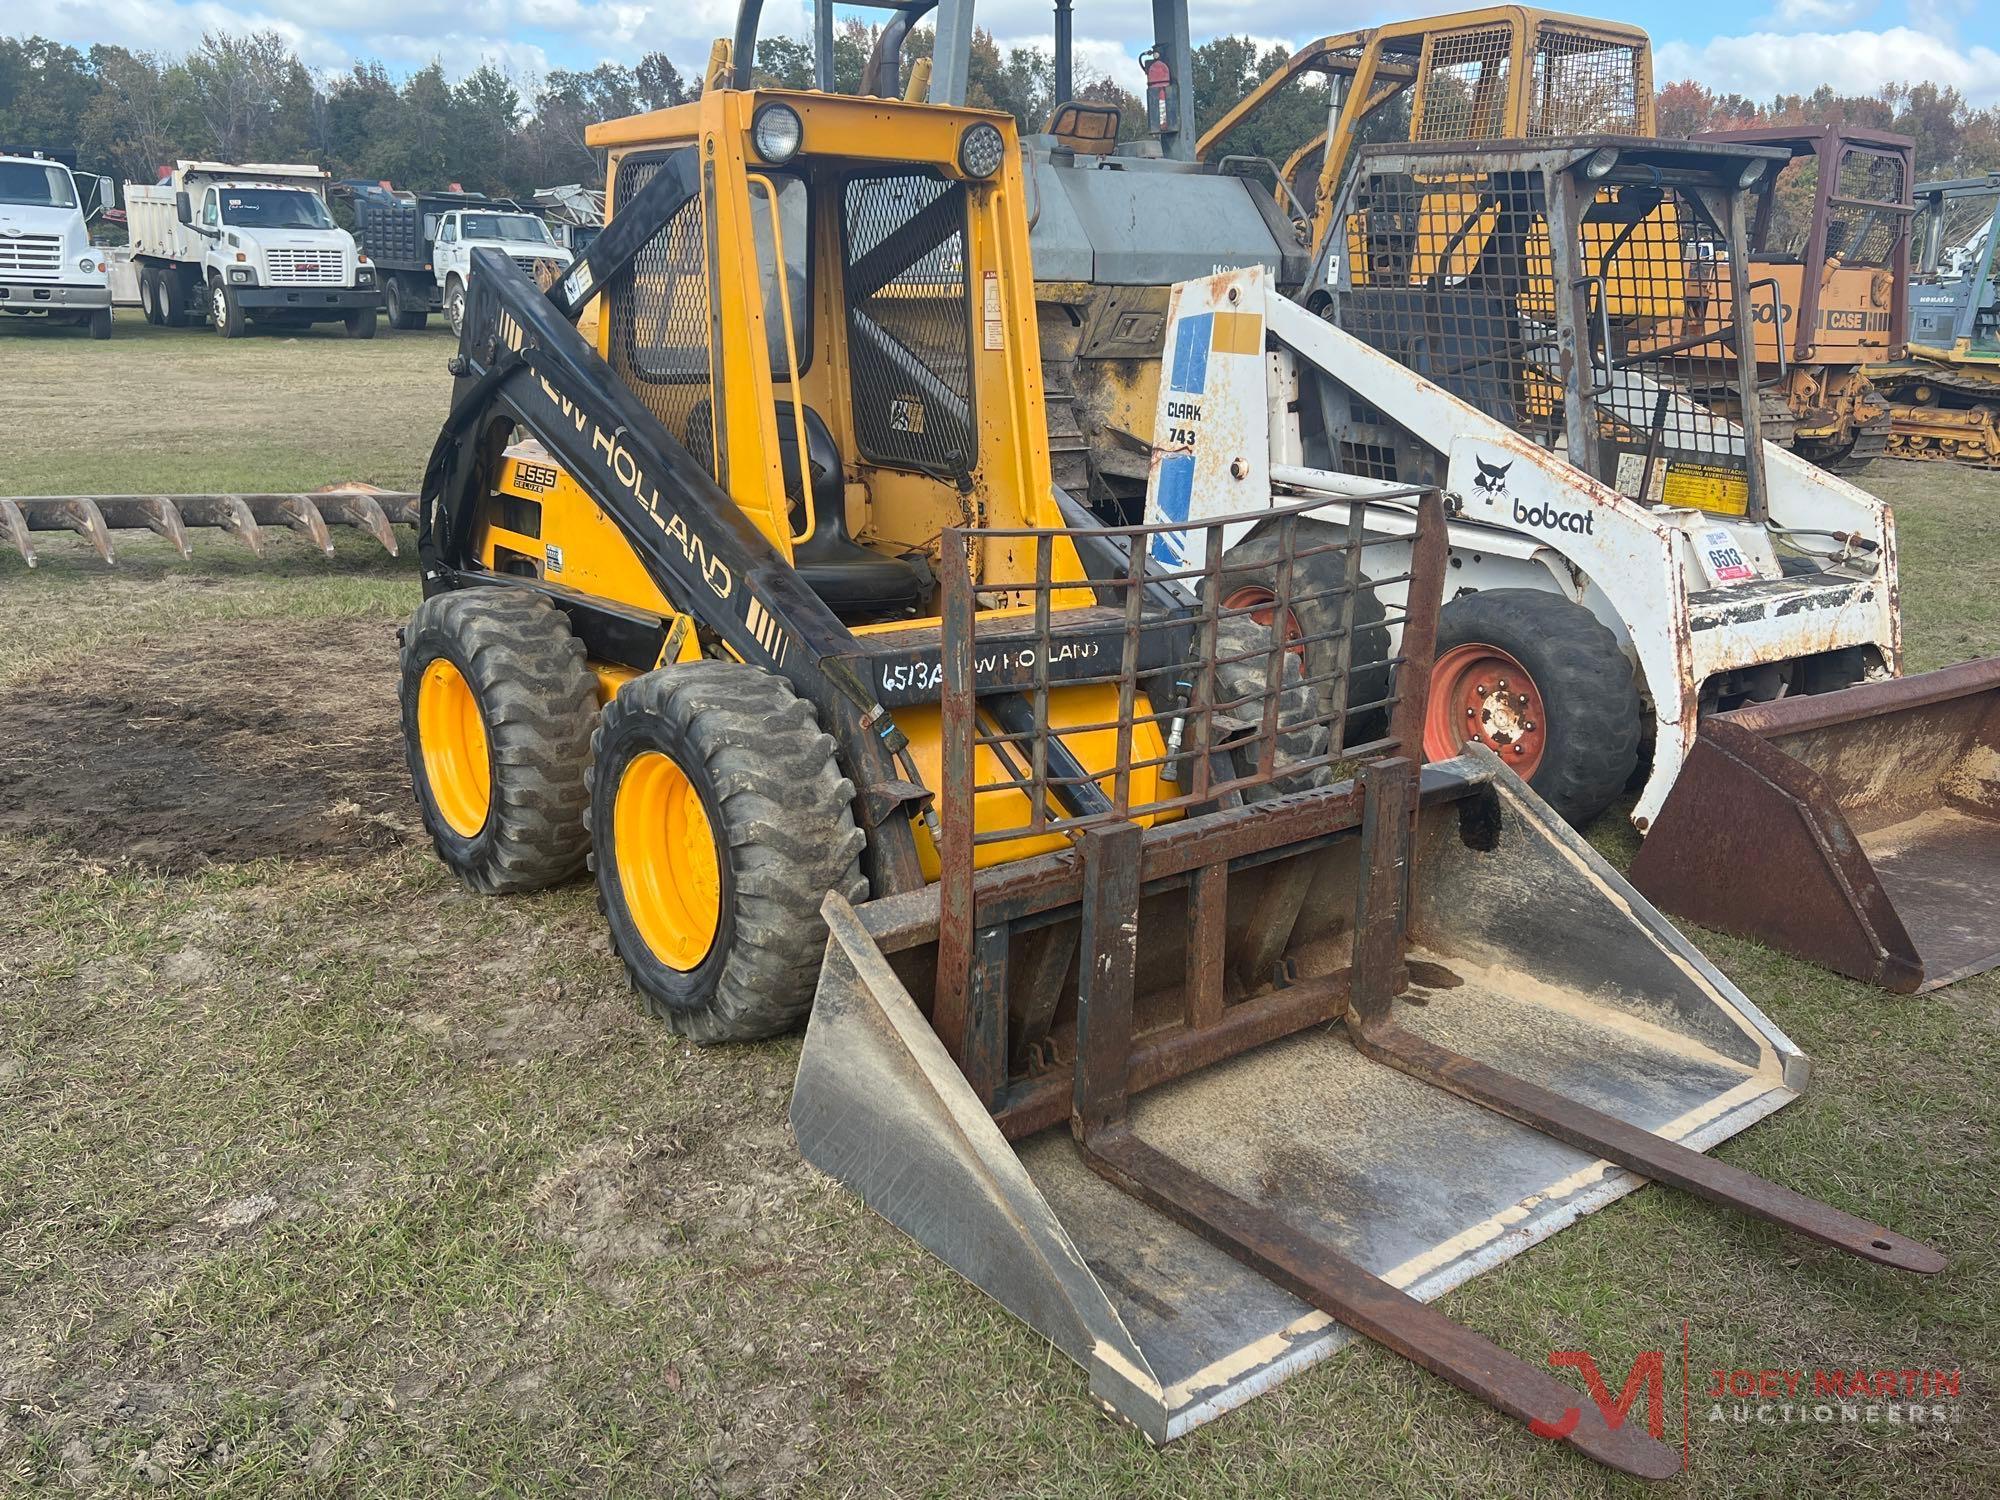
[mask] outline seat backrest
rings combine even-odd
[[[1057,105],[1051,114],[1046,133],[1055,138],[1058,144],[1080,155],[1103,155],[1111,153],[1117,145],[1121,113],[1115,105],[1072,100]]]

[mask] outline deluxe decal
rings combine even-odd
[[[695,569],[718,599],[729,599],[736,586],[731,568],[720,558],[710,554],[703,538],[689,528],[683,516],[664,501],[658,488],[647,478],[638,455],[625,445],[623,429],[607,432],[590,414],[578,406],[546,376],[536,372],[536,379],[546,397],[580,435],[587,435],[589,447],[613,481],[628,493],[653,519],[665,535],[679,546],[688,564]]]

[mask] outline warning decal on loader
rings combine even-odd
[[[1692,508],[1719,514],[1744,515],[1748,508],[1748,482],[1746,472],[1725,466],[1668,462],[1661,490],[1660,502],[1671,508]]]

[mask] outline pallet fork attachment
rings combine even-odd
[[[1932,1249],[1701,1154],[1797,1096],[1809,1067],[1790,1042],[1502,764],[1480,749],[1421,769],[1399,750],[1421,716],[1442,557],[1442,508],[1430,493],[1394,606],[1406,612],[1388,733],[1311,785],[1153,818],[1118,766],[1072,811],[1040,773],[1056,737],[1020,728],[952,662],[980,656],[946,556],[942,875],[925,889],[864,903],[826,899],[829,947],[799,1069],[791,1120],[805,1156],[1031,1324],[1089,1371],[1094,1398],[1159,1442],[1181,1435],[1363,1335],[1617,1470],[1655,1478],[1676,1472],[1680,1456],[1632,1425],[1609,1426],[1572,1388],[1430,1308],[1432,1298],[1653,1178],[1889,1266],[1929,1274],[1945,1264]],[[966,853],[1003,832],[969,823],[986,750],[1068,846],[976,870]],[[1153,553],[1159,527],[1116,528],[1129,557]],[[1023,1027],[1053,1012],[1056,1023],[1034,1038]]]

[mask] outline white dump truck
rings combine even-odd
[[[38,154],[0,155],[0,313],[86,327],[94,339],[109,339],[113,327],[105,251],[91,245],[87,221],[108,203],[89,204],[66,164]],[[98,179],[103,190],[109,192],[109,179]]]
[[[373,338],[381,297],[374,270],[349,233],[335,225],[326,205],[328,174],[314,165],[234,164],[184,161],[159,185],[126,184],[125,197],[142,306],[149,322],[161,325],[208,322],[225,338],[241,337],[251,320],[266,328],[297,328],[324,322],[341,322],[350,338]]]
[[[517,211],[466,208],[445,214],[437,227],[432,262],[443,309],[455,333],[462,327],[466,289],[471,273],[472,252],[479,248],[493,248],[509,256],[532,276],[540,262],[552,263],[559,271],[569,265],[575,256],[552,238],[547,224],[535,214]]]

